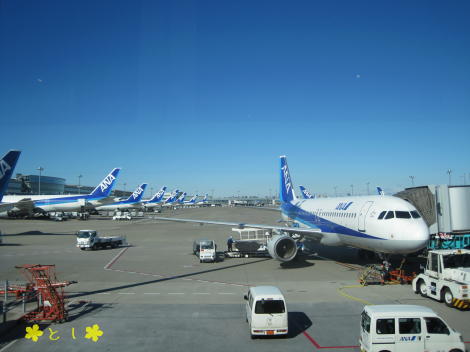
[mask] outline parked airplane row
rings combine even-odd
[[[149,210],[157,206],[196,205],[205,205],[207,202],[207,195],[201,200],[197,202],[197,194],[188,201],[184,201],[185,193],[181,193],[176,189],[167,199],[163,199],[165,193],[166,187],[162,187],[150,200],[142,200],[147,183],[138,186],[128,199],[124,200],[117,199],[110,196],[118,176],[120,172],[120,168],[114,168],[98,185],[90,194],[82,195],[69,195],[65,196],[53,195],[23,195],[3,196],[18,160],[21,152],[17,150],[10,150],[0,161],[0,215],[31,215],[35,213],[60,212],[76,212],[94,209],[99,210],[116,210],[144,208]]]

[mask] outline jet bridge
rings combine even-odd
[[[418,209],[429,228],[431,234],[446,233],[460,234],[465,233],[470,233],[470,186],[427,185],[427,186],[408,188],[394,195],[411,203]]]

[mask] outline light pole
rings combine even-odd
[[[40,196],[41,192],[41,174],[43,170],[44,172],[44,168],[40,166],[40,167],[37,168],[37,169],[39,172],[38,190],[38,193]]]
[[[414,187],[414,180],[415,176],[409,176],[409,177],[411,180],[412,187]]]
[[[124,191],[125,193],[126,191],[126,187],[127,183],[125,182],[123,183]]]
[[[370,182],[368,182],[366,183],[367,187],[367,195],[371,195],[370,194],[369,188]]]
[[[336,198],[337,196],[337,186],[334,186],[335,196]]]
[[[447,173],[449,176],[449,187],[451,184],[451,175],[452,171],[453,170],[449,169],[448,168]]]
[[[78,174],[78,186],[79,194],[81,194],[81,178],[84,177],[80,174],[79,176]]]
[[[351,196],[355,195],[354,194],[354,188],[353,184],[350,185],[351,189]]]

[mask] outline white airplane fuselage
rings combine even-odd
[[[350,246],[372,251],[385,253],[406,254],[415,252],[423,248],[429,239],[429,231],[427,225],[418,213],[413,205],[403,199],[391,196],[380,196],[366,196],[310,199],[296,199],[291,202],[282,202],[281,207],[281,212],[284,220],[294,222],[295,226],[311,228],[320,228],[324,235],[319,242],[326,245]],[[387,213],[379,220],[379,215],[389,211],[393,213],[386,219]]]

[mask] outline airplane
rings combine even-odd
[[[180,204],[184,204],[185,201],[184,200],[187,194],[186,192],[183,192],[177,199],[175,202],[175,203]]]
[[[194,204],[199,205],[206,205],[208,201],[207,199],[208,195],[206,193],[204,197],[204,198],[199,201],[198,201]]]
[[[14,204],[8,203],[2,203],[4,193],[7,188],[17,162],[22,151],[15,150],[11,150],[5,154],[0,160],[0,212],[10,211],[14,206]]]
[[[95,207],[104,204],[108,204],[110,200],[109,196],[119,174],[121,168],[114,168],[100,183],[90,194],[83,195],[70,195],[66,196],[50,195],[27,195],[5,196],[4,199],[7,203],[16,203],[12,210],[12,214],[31,214],[40,212],[44,213],[49,212],[80,211],[87,207]]]
[[[143,183],[137,187],[135,191],[130,195],[128,199],[105,205],[94,208],[99,211],[105,211],[120,210],[127,209],[140,208],[140,203],[148,183]]]
[[[315,195],[312,195],[307,189],[306,190],[304,186],[300,185],[299,187],[302,195],[303,197],[303,199],[314,199],[315,197]]]
[[[198,194],[197,194],[193,196],[190,200],[186,201],[183,202],[184,205],[194,205],[196,204],[196,200],[198,196]]]
[[[398,197],[382,195],[336,197],[332,198],[298,199],[295,194],[291,177],[285,156],[280,156],[280,188],[281,216],[290,226],[277,226],[258,224],[249,224],[232,222],[169,218],[154,218],[158,220],[214,224],[236,226],[240,228],[251,227],[276,231],[267,244],[268,251],[271,257],[282,262],[287,262],[292,260],[296,257],[298,248],[297,241],[304,239],[317,241],[324,245],[335,246],[347,246],[357,248],[363,253],[374,252],[386,259],[390,254],[407,254],[416,252],[425,247],[429,238],[429,230],[424,220],[412,204]]]
[[[162,200],[164,195],[167,188],[168,187],[164,186],[150,199],[142,202],[143,206],[148,209],[153,208],[157,206],[161,203]]]
[[[173,203],[175,203],[178,197],[179,191],[180,190],[176,189],[168,196],[168,198],[163,201],[162,206],[173,206]]]

